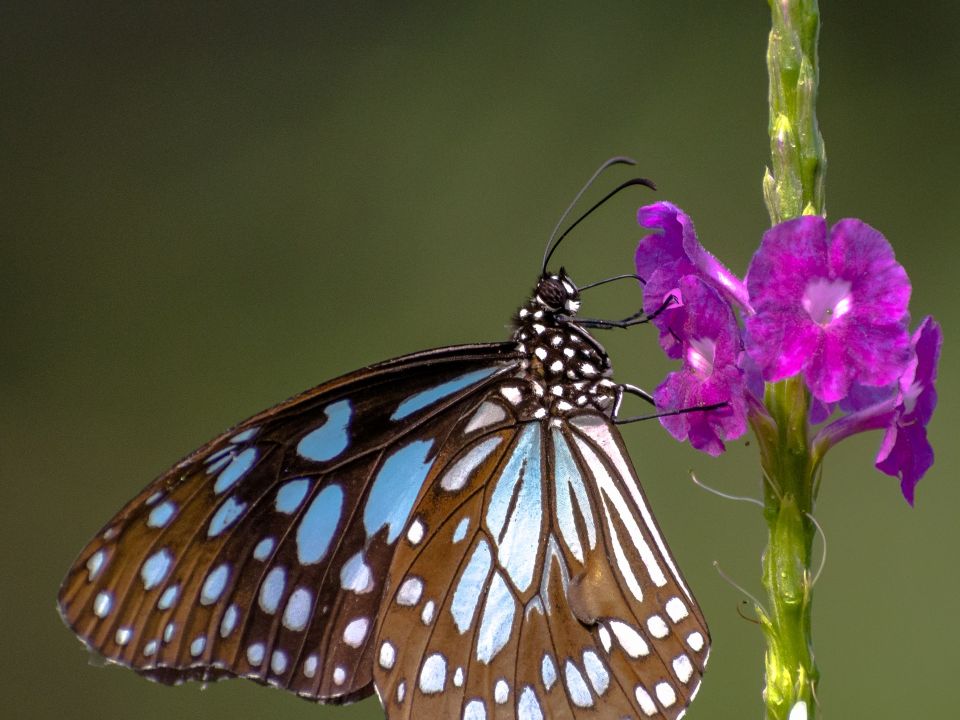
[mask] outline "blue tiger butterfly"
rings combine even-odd
[[[644,322],[637,315],[619,323],[576,319],[581,291],[564,271],[546,272],[551,253],[570,230],[601,204],[601,200],[549,244],[537,288],[518,313],[510,341],[449,347],[396,358],[329,381],[240,423],[177,463],[126,505],[82,551],[60,588],[59,607],[63,620],[93,652],[164,684],[244,677],[324,703],[350,702],[377,692],[389,720],[429,718],[544,720],[562,719],[681,718],[698,689],[710,649],[707,625],[655,522],[615,422],[622,395],[638,389],[613,382],[609,356],[587,330]],[[616,157],[601,166],[561,218],[558,229],[587,187],[610,165],[633,161]]]

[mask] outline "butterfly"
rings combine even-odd
[[[656,524],[616,424],[621,398],[633,387],[613,382],[610,359],[589,330],[612,324],[578,319],[581,290],[564,271],[545,270],[558,241],[551,240],[537,287],[514,319],[514,332],[507,342],[453,346],[395,358],[334,379],[241,422],[183,459],[139,493],[90,541],[66,576],[58,598],[62,619],[93,652],[163,684],[245,677],[324,703],[350,702],[377,693],[389,720],[420,718],[483,720],[681,718],[699,688],[710,648],[707,625]],[[616,157],[601,166],[560,219],[607,166],[630,160]]]

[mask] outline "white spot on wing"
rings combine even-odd
[[[513,405],[518,405],[522,400],[522,392],[517,386],[503,386],[500,391],[504,398]]]
[[[435,610],[435,604],[433,600],[429,600],[424,605],[421,615],[421,620],[424,625],[430,625],[433,621]]]
[[[200,656],[205,648],[206,642],[206,638],[203,636],[197,636],[192,642],[190,646],[190,652],[191,656],[196,657]]]
[[[557,678],[555,664],[552,657],[548,654],[545,653],[541,663],[541,675],[543,683],[547,691],[551,690]]]
[[[447,470],[441,479],[440,485],[443,489],[451,492],[462,489],[466,484],[470,476],[483,461],[487,459],[503,440],[502,436],[497,435],[488,438],[474,446],[460,459]]]
[[[421,669],[419,681],[419,689],[425,694],[433,694],[443,692],[446,681],[446,660],[442,654],[434,653],[426,658]]]
[[[637,658],[645,656],[649,654],[649,647],[643,638],[633,627],[619,620],[614,620],[609,623],[611,629],[626,653],[632,657]]]
[[[350,558],[343,566],[340,573],[341,585],[344,590],[349,590],[357,594],[363,594],[372,590],[374,584],[371,569],[365,562],[361,551]]]
[[[464,433],[468,434],[476,430],[488,427],[506,419],[506,411],[498,404],[493,402],[485,401],[480,406],[465,428]]]
[[[397,604],[404,606],[415,606],[420,600],[423,588],[423,583],[420,578],[412,577],[408,577],[401,585],[397,593],[396,600]]]
[[[105,551],[101,548],[89,558],[86,564],[88,572],[88,581],[94,580],[97,576],[102,568],[105,558]]]
[[[656,638],[661,639],[665,637],[669,634],[669,628],[664,620],[661,616],[654,614],[647,619],[647,627],[651,635]]]
[[[345,628],[343,635],[344,642],[348,645],[355,648],[359,648],[365,639],[369,626],[369,619],[365,617],[352,620]]]
[[[111,611],[113,604],[113,599],[111,594],[106,591],[101,591],[96,596],[93,605],[93,611],[96,616],[100,618],[105,618]]]
[[[425,531],[424,523],[420,519],[415,519],[410,526],[407,533],[407,539],[414,546],[420,543],[423,538]]]
[[[655,687],[655,692],[658,699],[665,708],[672,706],[676,701],[676,693],[673,687],[668,682],[659,682]]]
[[[264,658],[265,648],[263,643],[254,643],[249,645],[246,651],[246,657],[249,664],[256,666],[261,664]]]
[[[388,670],[392,668],[394,665],[396,657],[396,652],[394,646],[389,642],[384,642],[381,646],[379,656],[379,663],[381,667]]]
[[[642,710],[648,717],[651,717],[657,713],[657,708],[652,698],[649,694],[641,685],[637,685],[635,689],[635,695]]]
[[[588,650],[583,653],[584,668],[590,682],[597,694],[602,696],[608,688],[610,680],[609,674],[600,658],[592,650]]]
[[[571,660],[567,660],[564,667],[565,673],[566,685],[569,698],[574,705],[585,708],[593,706],[593,698],[580,671]]]
[[[704,647],[704,637],[700,632],[694,631],[687,636],[687,642],[688,646],[695,651],[698,652]]]
[[[682,654],[673,659],[672,664],[673,669],[679,680],[684,684],[688,682],[693,673],[693,668],[689,656]]]
[[[679,597],[672,597],[666,604],[666,611],[670,618],[674,623],[678,623],[688,615],[688,609]]]
[[[519,696],[517,706],[517,720],[543,720],[543,713],[535,691],[530,685],[524,687]]]
[[[285,652],[281,650],[276,650],[272,653],[270,667],[272,672],[278,675],[282,674],[286,671],[288,662],[287,656]]]
[[[481,699],[473,699],[468,702],[464,708],[462,720],[486,720],[487,716],[485,705]]]
[[[604,625],[600,625],[598,630],[598,634],[605,651],[610,652],[612,645],[612,639],[609,631]]]

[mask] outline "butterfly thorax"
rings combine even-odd
[[[609,358],[600,344],[570,317],[579,309],[579,296],[575,286],[561,269],[561,274],[544,276],[530,300],[518,311],[513,339],[517,342],[519,351],[527,356],[523,366],[524,377],[532,391],[531,414],[536,418],[565,416],[575,411],[590,408],[607,412],[616,399],[616,384],[611,380],[612,370]]]

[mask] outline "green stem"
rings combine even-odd
[[[772,19],[767,58],[769,81],[769,130],[771,149],[771,165],[767,168],[763,182],[763,191],[772,225],[805,214],[825,214],[824,183],[827,162],[823,141],[816,118],[815,105],[819,79],[817,48],[819,29],[819,13],[817,0],[769,0]]]
[[[815,527],[812,518],[815,500],[814,483],[817,467],[809,448],[807,417],[809,397],[800,375],[781,382],[767,385],[765,403],[773,422],[763,427],[754,422],[761,449],[761,462],[764,473],[764,514],[768,527],[768,545],[762,559],[762,583],[768,596],[769,608],[757,608],[767,643],[765,662],[766,682],[764,693],[768,720],[782,720],[815,717],[815,692],[819,674],[814,660],[811,633],[811,611],[812,589],[811,561]],[[795,707],[802,702],[807,711],[791,715]]]
[[[807,421],[810,397],[799,375],[765,387],[765,402],[770,418],[754,418],[753,428],[759,442],[764,477],[764,514],[770,535],[762,561],[763,583],[770,607],[757,609],[767,643],[765,660],[766,680],[764,695],[768,720],[790,720],[812,718],[816,715],[816,687],[819,676],[812,649],[811,622],[812,581],[811,560],[815,527],[812,518],[816,496],[815,481],[819,466],[811,451]],[[772,22],[768,50],[771,161],[763,181],[764,198],[773,224],[806,214],[825,214],[824,187],[826,156],[815,113],[818,73],[817,46],[820,16],[816,0],[769,0]]]

